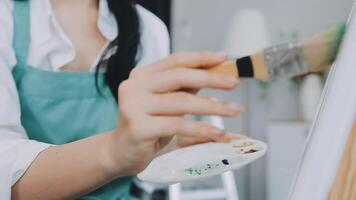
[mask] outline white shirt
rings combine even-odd
[[[13,29],[13,0],[0,0],[0,199],[5,200],[11,198],[11,186],[15,184],[21,177],[39,153],[51,145],[28,139],[25,131],[20,122],[20,114],[21,114],[18,95],[11,71],[16,63],[15,53],[12,47]],[[54,71],[60,71],[61,67],[71,62],[75,57],[75,50],[72,43],[64,32],[56,19],[49,0],[31,0],[31,41],[28,60],[28,64],[45,70]],[[141,42],[139,65],[151,63],[169,54],[169,38],[167,30],[164,24],[154,15],[142,7],[137,5],[138,12],[140,19]],[[100,0],[98,27],[102,35],[109,41],[114,40],[118,34],[116,21],[109,9],[106,0]],[[91,71],[93,71],[100,57],[101,52],[97,57],[96,61],[92,64]]]

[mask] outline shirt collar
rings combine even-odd
[[[31,9],[31,39],[33,43],[39,44],[41,45],[46,43],[52,38],[53,34],[50,27],[51,27],[51,16],[53,15],[53,11],[49,0],[43,3],[35,5],[33,9]]]
[[[99,0],[99,17],[98,24],[97,24],[99,29],[103,35],[107,39],[110,41],[113,41],[118,35],[118,27],[117,22],[113,14],[109,9],[108,5],[107,0]]]

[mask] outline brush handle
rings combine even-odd
[[[260,52],[253,55],[241,58],[234,60],[230,60],[226,61],[221,64],[212,67],[207,69],[209,72],[218,74],[226,76],[230,76],[238,78],[238,77],[245,78],[252,78],[263,81],[268,81],[269,79],[268,71],[264,61],[264,56],[263,52]]]
[[[227,61],[226,61],[221,64],[214,66],[210,68],[208,68],[208,71],[212,73],[219,74],[225,76],[239,77],[238,69],[237,68],[236,61],[234,60],[229,60]]]

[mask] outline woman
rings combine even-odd
[[[157,154],[182,146],[201,142],[212,141],[226,142],[233,137],[222,130],[201,122],[187,121],[181,117],[185,114],[235,116],[241,109],[235,105],[226,103],[211,98],[200,97],[188,92],[203,88],[232,89],[237,86],[238,80],[211,74],[197,67],[208,67],[223,62],[227,57],[222,53],[180,53],[161,59],[168,55],[168,35],[163,23],[145,9],[132,3],[128,0],[16,0],[0,0],[0,159],[0,199],[101,199],[131,199],[129,192],[132,176],[142,171]],[[138,65],[142,65],[131,72],[132,68]],[[175,134],[180,137],[172,139]]]

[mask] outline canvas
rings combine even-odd
[[[295,180],[291,188],[289,200],[323,200],[327,199],[340,164],[355,118],[356,94],[355,88],[356,84],[356,22],[355,3],[348,21],[348,28],[339,54],[328,76],[319,108],[318,112],[314,120],[305,148]]]

